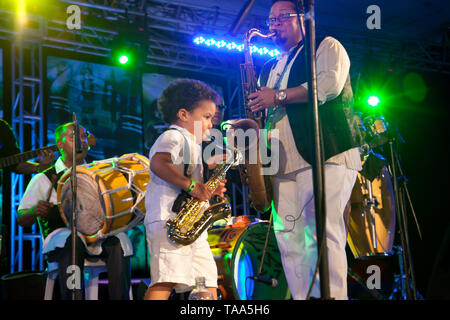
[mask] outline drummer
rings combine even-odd
[[[34,176],[27,187],[18,209],[18,223],[23,227],[31,227],[35,222],[39,223],[41,234],[44,239],[43,252],[50,266],[57,263],[61,296],[62,300],[70,300],[72,296],[72,289],[67,287],[68,279],[73,279],[72,274],[67,268],[72,265],[72,242],[71,229],[67,228],[61,218],[57,205],[57,196],[56,189],[57,181],[73,164],[73,123],[67,123],[58,127],[55,131],[55,140],[61,155],[53,166],[41,173]],[[129,300],[129,293],[131,273],[130,266],[130,257],[133,253],[131,242],[125,233],[119,233],[118,235],[109,237],[104,240],[87,245],[83,236],[78,235],[76,241],[76,263],[82,276],[85,257],[94,256],[105,259],[108,273],[108,286],[109,300]],[[80,136],[82,147],[81,153],[77,153],[75,161],[77,166],[83,164],[88,151],[88,137],[85,129],[80,126]],[[68,281],[75,284],[75,294],[77,301],[82,299],[82,277],[74,282]]]

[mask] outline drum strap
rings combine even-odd
[[[61,217],[57,206],[55,205],[51,210],[47,218],[43,219],[38,219],[40,231],[44,239],[53,231],[58,228],[67,227]],[[55,184],[52,183],[52,188],[55,189],[56,183],[59,179],[64,173],[64,170],[59,173],[56,173],[55,165],[54,165],[42,172],[44,173],[50,182],[55,181]]]

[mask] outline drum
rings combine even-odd
[[[393,243],[395,235],[395,202],[392,184],[388,170],[385,165],[379,172],[379,175],[371,181],[359,172],[345,213],[348,230],[348,244],[356,260],[374,256],[388,256],[392,254]]]
[[[375,117],[373,116],[369,116],[364,119],[364,123],[367,130],[367,134],[365,138],[366,140],[372,148],[378,147],[387,143],[389,139],[387,132],[387,122],[383,116],[379,116]]]
[[[91,243],[111,235],[124,232],[142,222],[145,215],[145,193],[149,178],[149,160],[144,156],[137,154],[126,154],[118,158],[112,158],[77,166],[76,170],[77,180],[77,231],[84,235],[87,242]],[[68,170],[58,181],[57,194],[57,200],[62,219],[69,226],[72,219],[72,193],[70,179],[72,170]]]
[[[281,262],[281,258],[274,233],[271,231],[266,252],[261,275],[265,278],[277,280],[278,285],[274,288],[265,283],[253,281],[250,277],[258,275],[260,264],[266,238],[268,226],[268,222],[255,222],[255,219],[249,219],[244,215],[244,221],[240,220],[224,228],[210,229],[208,240],[218,267],[219,277],[219,290],[223,299],[246,300],[282,300],[290,298],[290,294],[282,266]]]

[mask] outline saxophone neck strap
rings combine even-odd
[[[185,136],[181,131],[176,128],[169,128],[165,131],[172,130],[177,131],[183,136],[184,140],[183,154],[184,166],[184,176],[189,177],[188,174],[188,170],[190,163],[190,151],[189,144],[186,137]]]

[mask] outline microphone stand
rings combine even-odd
[[[421,237],[421,231],[412,204],[407,187],[407,180],[403,172],[397,148],[394,148],[394,143],[397,140],[392,132],[388,135],[390,136],[389,145],[390,159],[391,157],[390,169],[392,176],[396,208],[397,223],[399,227],[400,240],[402,249],[400,254],[403,262],[400,267],[401,277],[401,283],[405,284],[404,292],[406,292],[406,299],[410,299],[417,300],[416,281],[415,282],[414,268],[411,255],[406,213],[406,206],[404,192],[407,195],[410,207],[418,229],[419,235]],[[397,167],[401,175],[397,177]],[[400,186],[398,182],[399,178],[402,181]]]
[[[312,114],[314,135],[313,144],[313,160],[312,167],[314,191],[316,226],[317,243],[319,270],[320,287],[321,299],[330,301],[329,274],[326,233],[326,209],[324,181],[325,181],[324,172],[324,163],[323,142],[321,134],[318,105],[317,82],[317,77],[315,53],[315,45],[316,40],[315,33],[314,0],[307,0],[306,13],[304,16],[306,21],[305,43],[308,77],[308,99]],[[312,281],[314,284],[315,275]]]
[[[73,115],[72,136],[73,145],[72,152],[72,167],[71,178],[72,200],[72,224],[71,228],[72,234],[72,266],[76,266],[76,248],[77,226],[76,202],[77,200],[77,186],[76,165],[76,156],[77,152],[81,147],[81,143],[79,143],[79,131],[76,116],[74,111]],[[76,300],[76,286],[74,286],[72,290],[72,300]],[[79,279],[81,285],[82,279]]]

